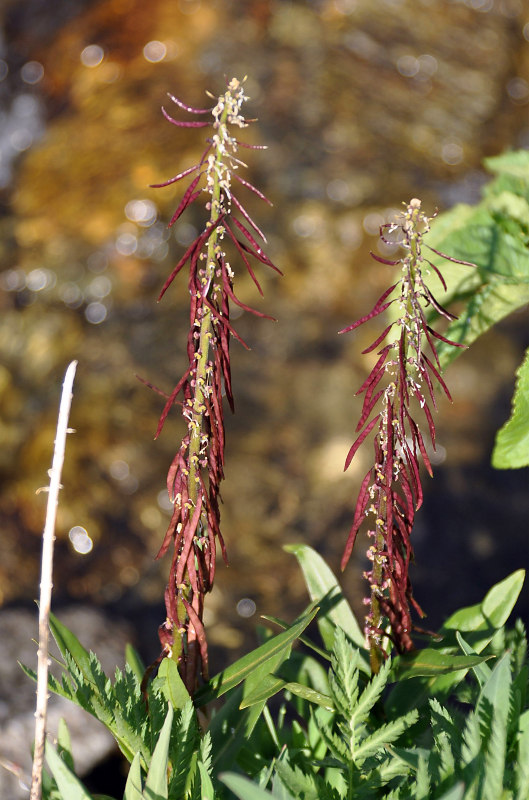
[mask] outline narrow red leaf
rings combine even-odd
[[[162,106],[161,110],[166,120],[179,127],[188,128],[201,128],[210,126],[212,122],[206,121],[187,121],[187,122],[176,120],[170,116],[163,106]]]
[[[197,164],[180,173],[172,178],[162,183],[156,184],[150,184],[150,188],[162,188],[172,184],[178,181],[200,168],[201,164]]]
[[[471,267],[477,268],[479,267],[475,263],[457,259],[437,250],[429,245],[425,245],[428,249],[434,252],[438,255],[447,260],[455,263]]]
[[[355,454],[362,443],[373,429],[379,420],[379,414],[370,421],[366,427],[362,432],[357,438],[350,449],[345,462],[344,471],[347,470]]]
[[[386,303],[384,302],[398,284],[395,283],[385,291],[377,301],[370,312],[360,319],[356,321],[349,326],[339,331],[340,334],[348,332],[358,327],[365,322],[384,312],[394,301],[396,298]]]
[[[457,347],[463,349],[467,349],[467,345],[455,342],[444,337],[439,333],[434,330],[431,326],[427,325],[428,331],[436,338],[443,342],[452,346]]]
[[[160,434],[168,414],[178,394],[181,390],[190,373],[194,367],[194,363],[187,368],[187,369],[176,386],[173,390],[160,416],[157,429],[155,436],[156,440]]]
[[[237,180],[244,186],[254,193],[261,199],[271,206],[273,206],[273,203],[256,187],[248,181],[240,177],[237,172],[233,172],[233,177]]]
[[[386,337],[391,329],[391,328],[397,323],[393,322],[385,328],[385,329],[380,335],[369,347],[362,351],[362,354],[367,354],[371,352],[379,346]]]
[[[175,212],[168,225],[168,228],[172,226],[183,212],[196,198],[200,194],[201,190],[194,192],[195,188],[200,180],[202,173],[199,173],[188,186]]]
[[[167,93],[170,99],[181,108],[186,111],[193,114],[199,114],[197,115],[207,114],[212,112],[212,108],[203,109],[201,108],[195,108],[185,104],[171,93]]]
[[[393,260],[387,259],[384,258],[378,255],[371,251],[370,250],[370,254],[372,258],[376,260],[376,261],[386,265],[395,266],[400,263],[401,263],[402,259]]]
[[[261,296],[263,296],[263,292],[261,287],[257,279],[249,261],[246,257],[244,250],[242,249],[242,245],[236,237],[229,226],[227,224],[225,228],[228,234],[232,240],[242,259],[249,273]]]
[[[231,194],[231,198],[234,204],[242,215],[261,238],[266,244],[266,237],[260,228],[256,224],[242,205],[235,195]]]

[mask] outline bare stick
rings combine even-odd
[[[39,638],[37,676],[37,695],[34,751],[30,800],[41,800],[42,790],[42,775],[44,755],[48,696],[48,630],[52,591],[53,551],[55,536],[55,527],[61,476],[65,452],[66,436],[69,431],[68,425],[74,379],[77,361],[72,361],[66,371],[60,403],[52,466],[49,472],[50,482],[46,490],[48,494],[47,510],[43,535],[39,614]]]

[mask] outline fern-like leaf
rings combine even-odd
[[[171,780],[169,796],[177,798],[184,797],[187,790],[189,790],[195,778],[196,768],[196,753],[198,741],[198,732],[195,711],[191,700],[189,700],[179,713],[173,737],[174,746],[172,746],[171,751],[173,770],[173,775]]]
[[[365,721],[374,706],[379,699],[386,685],[391,667],[391,662],[388,658],[381,667],[379,672],[372,679],[367,685],[360,697],[354,709],[354,719],[357,724]]]
[[[382,748],[396,741],[402,734],[406,730],[417,721],[419,715],[417,710],[414,709],[404,716],[379,727],[369,736],[362,741],[356,750],[354,756],[356,764],[362,763],[368,757],[375,754]]]
[[[358,694],[359,664],[358,659],[358,650],[351,645],[342,629],[337,627],[335,631],[335,636],[331,664],[332,671],[329,676],[329,682],[333,699],[338,710],[345,717],[350,716],[353,709],[356,705]]]

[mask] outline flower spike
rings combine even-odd
[[[374,431],[374,463],[364,478],[358,496],[354,518],[342,559],[342,570],[348,562],[359,530],[365,520],[369,520],[368,535],[371,541],[367,554],[372,566],[363,574],[370,584],[370,596],[365,601],[369,606],[365,630],[370,649],[372,670],[377,673],[386,654],[382,648],[383,638],[388,636],[400,654],[413,648],[411,608],[420,616],[424,615],[414,598],[408,571],[413,554],[410,538],[416,513],[422,503],[423,495],[419,467],[421,461],[432,476],[432,467],[424,435],[415,419],[416,409],[422,409],[431,447],[435,450],[435,425],[429,403],[436,409],[434,383],[438,382],[450,401],[450,393],[441,375],[436,340],[457,347],[461,345],[446,338],[427,323],[423,307],[430,306],[447,319],[455,317],[440,305],[425,282],[423,273],[431,266],[445,289],[446,284],[440,270],[423,257],[421,251],[423,235],[429,230],[431,219],[423,213],[419,199],[412,199],[397,222],[381,227],[380,236],[385,242],[385,231],[398,232],[398,242],[406,252],[400,259],[391,260],[372,254],[375,261],[391,266],[401,265],[402,277],[382,294],[370,312],[339,332],[351,331],[383,313],[394,303],[398,304],[398,317],[388,325],[362,353],[370,353],[382,344],[396,326],[398,334],[378,351],[379,359],[356,394],[364,394],[364,403],[356,431],[358,435],[349,451],[345,463],[346,470],[362,443]],[[468,263],[437,253],[451,261],[472,266]],[[388,300],[395,290],[400,294]],[[378,414],[371,416],[376,407]]]
[[[234,193],[233,179],[264,201],[269,202],[261,191],[237,174],[245,166],[237,154],[242,143],[233,135],[233,129],[243,129],[249,124],[240,111],[246,98],[242,82],[232,78],[211,109],[198,109],[187,105],[172,95],[170,99],[185,112],[213,117],[210,121],[177,121],[162,107],[162,113],[169,122],[180,127],[212,127],[212,133],[199,162],[155,187],[168,186],[193,175],[169,224],[173,225],[183,212],[204,194],[208,218],[202,230],[180,259],[161,289],[159,301],[185,266],[189,267],[190,323],[187,343],[188,367],[171,393],[158,392],[166,398],[156,433],[158,437],[173,406],[179,407],[187,429],[167,474],[167,489],[174,511],[158,554],[161,558],[172,546],[173,552],[168,584],[165,593],[166,619],[159,629],[162,654],[153,667],[165,656],[174,659],[190,695],[196,690],[199,670],[204,680],[208,680],[208,652],[203,620],[204,597],[213,586],[217,545],[226,560],[226,551],[220,528],[220,484],[224,476],[224,424],[222,396],[224,392],[232,411],[234,404],[231,382],[230,341],[232,337],[248,347],[230,323],[230,302],[259,317],[269,317],[239,300],[234,291],[234,273],[225,251],[229,247],[239,256],[262,295],[250,258],[276,269],[238,215],[265,241],[264,235]]]

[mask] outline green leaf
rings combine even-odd
[[[168,787],[167,776],[168,756],[171,733],[172,722],[174,713],[171,705],[169,705],[166,718],[154,750],[151,762],[145,784],[144,793],[146,800],[168,800]]]
[[[159,666],[156,681],[156,686],[162,693],[166,699],[172,706],[174,710],[180,710],[190,700],[190,696],[180,676],[176,662],[172,659],[168,658],[164,658]]]
[[[176,752],[172,757],[173,776],[171,782],[171,795],[177,797],[186,796],[186,790],[192,783],[195,777],[196,763],[196,754],[199,737],[196,714],[192,703],[190,699],[179,713],[177,719],[174,739],[177,744]]]
[[[61,757],[70,769],[74,772],[74,762],[71,747],[71,740],[69,731],[65,720],[61,717],[59,721],[57,739],[58,750]]]
[[[483,687],[492,674],[492,671],[486,663],[480,663],[472,668],[480,686]],[[473,656],[477,655],[476,651],[468,644],[458,631],[456,633],[456,638],[464,654],[468,656]]]
[[[419,715],[418,711],[415,709],[403,716],[384,725],[380,725],[372,734],[364,739],[355,750],[354,757],[357,764],[367,758],[376,754],[381,748],[394,742],[400,735],[417,721]]]
[[[241,710],[255,705],[261,703],[265,703],[268,699],[276,694],[287,685],[286,681],[272,674],[268,674],[260,677],[259,681],[252,683],[251,690],[244,691],[243,698],[239,706]]]
[[[529,182],[529,153],[526,149],[525,150],[511,151],[503,153],[497,156],[485,158],[483,163],[489,171],[498,174],[507,174],[524,180],[524,182]]]
[[[141,755],[138,751],[134,757],[130,767],[123,797],[123,800],[144,800],[142,789],[141,764]]]
[[[483,635],[481,640],[478,636],[478,642],[472,641],[472,645],[475,651],[479,653],[489,642],[495,630],[502,627],[509,617],[519,596],[524,581],[525,571],[521,569],[516,571],[490,589],[481,604],[463,608],[451,615],[442,626],[440,633],[452,630],[458,630],[462,632],[476,632]]]
[[[94,663],[89,653],[81,644],[77,637],[50,612],[50,629],[60,651],[65,659],[69,654],[80,671],[87,683],[90,683],[94,689],[97,689],[97,678],[94,672]]]
[[[512,405],[512,412],[509,419],[498,432],[492,456],[492,465],[498,469],[519,468],[529,465],[529,349],[527,349],[524,360],[516,372],[516,382]]]
[[[287,630],[273,637],[259,647],[252,651],[212,678],[209,683],[199,689],[194,696],[195,705],[199,707],[204,705],[221,696],[232,689],[244,680],[262,664],[280,654],[285,654],[294,642],[310,623],[318,611],[318,607],[310,606],[305,614]]]
[[[200,773],[201,783],[201,800],[214,800],[215,794],[213,784],[206,768],[204,764],[200,760],[198,763],[198,768]]]
[[[491,731],[485,758],[485,785],[484,800],[495,800],[502,795],[507,745],[507,724],[509,708],[510,690],[512,677],[510,667],[510,652],[506,652],[496,665],[480,694],[477,706],[478,712],[482,710],[483,705],[487,703],[492,711],[492,718]]]
[[[450,654],[446,654],[434,649],[426,648],[424,649],[396,657],[393,663],[393,668],[399,681],[420,676],[429,677],[434,677],[463,669],[467,670],[494,656],[458,656]]]
[[[463,782],[458,782],[444,793],[439,796],[438,800],[464,800],[465,792],[465,786]]]
[[[128,664],[139,683],[141,685],[145,672],[145,666],[139,654],[131,644],[127,643],[125,650],[125,656],[126,664]]]
[[[517,788],[516,800],[525,800],[529,795],[529,708],[520,717],[519,724],[518,747],[516,768],[516,790]]]
[[[331,651],[334,645],[334,629],[338,627],[342,628],[351,640],[361,649],[365,651],[365,637],[349,605],[344,596],[336,578],[321,556],[306,544],[293,544],[282,547],[285,551],[294,554],[303,572],[308,591],[312,600],[320,606],[320,613],[318,617],[318,626],[327,650]],[[363,659],[368,672],[367,659]]]
[[[500,281],[488,282],[484,280],[481,288],[471,296],[467,306],[460,314],[458,319],[451,323],[443,334],[446,338],[468,347],[479,337],[497,323],[529,302],[529,283]],[[437,350],[443,370],[462,353],[462,349],[440,342]],[[505,245],[506,257],[515,257],[517,251],[522,245],[515,243],[511,246]],[[482,232],[476,230],[476,236],[483,236]],[[529,260],[529,250],[523,255]]]
[[[61,796],[65,800],[92,800],[92,796],[86,789],[61,758],[48,740],[46,741],[45,750],[45,754],[46,760],[56,782]]]
[[[220,780],[241,800],[268,800],[276,796],[261,788],[250,780],[235,773],[223,773],[219,775]]]
[[[294,682],[289,682],[285,684],[284,689],[299,697],[312,703],[332,711],[334,710],[334,705],[331,697],[301,684]]]
[[[436,253],[428,253],[428,259],[441,270],[447,285],[446,291],[439,288],[432,274],[433,290],[436,300],[446,307],[455,302],[462,302],[464,306],[457,320],[450,324],[445,334],[447,338],[467,346],[494,324],[529,301],[529,249],[527,245],[527,232],[529,225],[529,182],[527,178],[527,151],[512,154],[512,160],[497,161],[488,158],[485,165],[499,175],[485,190],[483,198],[477,206],[458,205],[435,220],[429,233],[425,236],[424,243],[453,258],[475,263],[477,269],[448,261]],[[438,351],[443,369],[463,351],[440,341]],[[428,316],[432,320],[437,314],[432,308]]]

